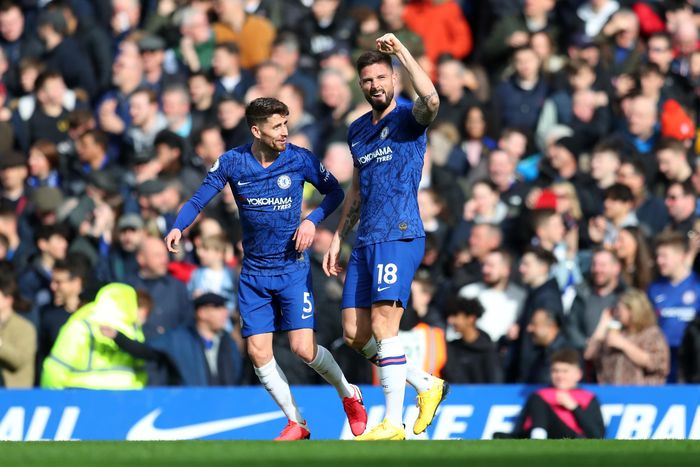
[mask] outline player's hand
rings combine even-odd
[[[178,246],[180,241],[182,237],[182,232],[178,229],[173,228],[168,234],[165,239],[166,246],[169,252],[173,253],[177,253],[179,250]]]
[[[336,276],[343,270],[339,265],[339,261],[340,249],[341,243],[339,235],[336,233],[334,236],[328,251],[326,252],[324,256],[322,265],[324,273],[328,276]]]
[[[559,405],[570,411],[575,410],[578,406],[578,404],[568,391],[560,390],[556,390],[556,400]]]
[[[312,245],[315,235],[316,228],[314,223],[305,218],[301,223],[294,233],[293,239],[295,242],[295,249],[300,253],[304,251]]]
[[[383,53],[395,55],[399,53],[403,49],[403,45],[394,34],[388,33],[376,39],[377,50]]]

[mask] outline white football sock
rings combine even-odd
[[[431,388],[433,379],[431,375],[407,361],[407,382],[418,392],[426,391]],[[377,366],[377,346],[375,338],[372,336],[362,349],[360,353],[373,364]]]
[[[285,414],[289,420],[299,423],[303,423],[304,419],[297,407],[289,386],[288,381],[283,371],[278,365],[273,356],[271,361],[260,368],[254,367],[255,372],[263,386],[269,392],[273,399]]]
[[[308,366],[315,370],[320,376],[335,388],[341,398],[350,397],[354,395],[354,388],[349,384],[340,368],[330,352],[323,346],[317,345],[317,354],[313,361],[309,362]]]
[[[406,359],[403,346],[398,336],[378,341],[378,362],[380,381],[385,396],[386,406],[386,419],[396,426],[399,427],[403,426],[403,406],[407,373],[406,366]]]

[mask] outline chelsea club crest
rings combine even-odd
[[[384,127],[381,132],[380,135],[381,139],[385,139],[388,135],[389,131],[388,127]]]
[[[278,177],[277,182],[278,187],[282,189],[288,189],[291,185],[291,180],[289,176],[287,175],[282,175]]]

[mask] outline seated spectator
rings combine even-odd
[[[113,341],[100,333],[99,326],[108,326],[117,330],[133,340],[144,341],[142,330],[137,320],[137,295],[135,290],[128,285],[116,283],[100,288],[94,301],[85,305],[75,312],[63,327],[48,357],[44,360],[40,387],[54,389],[74,388],[95,389],[142,389],[146,382],[146,375],[143,371],[143,362],[122,351]]]
[[[476,323],[479,329],[487,333],[492,341],[497,343],[502,339],[506,338],[512,340],[518,337],[510,331],[519,318],[526,295],[525,290],[511,281],[512,257],[506,250],[499,248],[491,251],[484,258],[482,268],[483,281],[467,285],[458,291],[460,296],[469,299],[477,299],[485,310]]]
[[[561,315],[546,309],[539,308],[535,311],[526,330],[531,337],[534,349],[521,361],[518,380],[523,383],[534,384],[550,384],[550,363],[552,354],[559,350],[571,347],[562,328]]]
[[[37,140],[30,148],[27,163],[29,174],[27,184],[34,189],[44,186],[57,188],[61,188],[61,178],[58,171],[59,165],[59,154],[55,144],[45,140]]]
[[[187,285],[188,290],[193,299],[207,293],[214,293],[227,298],[226,306],[231,314],[238,308],[234,298],[237,294],[238,273],[234,269],[226,265],[225,261],[227,245],[224,235],[204,236],[196,248],[196,252],[200,266],[194,270]]]
[[[603,196],[604,200],[604,206],[603,215],[590,219],[588,227],[588,234],[592,243],[605,246],[607,248],[611,248],[614,244],[621,229],[625,227],[637,226],[639,222],[634,211],[634,198],[630,189],[624,185],[617,183],[605,189]]]
[[[484,314],[484,309],[478,299],[471,299],[459,297],[451,299],[446,309],[448,322],[462,337],[447,343],[447,361],[441,376],[447,381],[454,383],[468,383],[477,384],[502,382],[503,378],[500,361],[494,343],[489,337],[487,333],[477,327],[476,322]]]
[[[643,164],[636,158],[627,158],[622,161],[617,172],[617,182],[627,186],[632,191],[636,213],[640,226],[651,235],[654,236],[664,229],[669,222],[669,216],[668,211],[662,199],[654,195],[651,188],[647,183],[647,178]]]
[[[563,349],[551,355],[551,387],[540,389],[531,394],[525,403],[517,424],[512,434],[494,433],[494,439],[507,438],[555,439],[578,438],[604,438],[605,430],[600,403],[594,394],[587,390],[576,388],[582,377],[580,362],[580,355],[575,350]]]
[[[28,320],[20,316],[16,311],[25,304],[19,295],[16,282],[13,276],[12,268],[3,266],[3,270],[0,275],[0,380],[4,381],[4,387],[11,388],[31,388],[34,381],[35,357],[37,346],[36,329]]]
[[[276,33],[274,25],[265,17],[247,12],[246,2],[227,0],[216,1],[219,21],[213,25],[213,30],[217,44],[224,42],[235,42],[241,50],[241,66],[246,69],[252,69],[269,58],[272,45]]]
[[[175,372],[161,377],[157,371],[149,375],[149,386],[160,386],[169,383],[185,386],[230,386],[239,384],[242,372],[242,358],[237,346],[231,337],[224,329],[229,318],[225,299],[217,294],[205,293],[196,299],[194,303],[195,312],[194,323],[171,330],[145,344],[110,326],[103,326],[99,329],[103,335],[113,340],[120,348],[134,357],[157,362],[161,370],[169,370]]]
[[[674,182],[670,183],[666,190],[665,201],[669,216],[669,221],[664,230],[676,232],[686,236],[691,235],[689,232],[693,231],[696,221],[698,217],[696,213],[697,205],[697,196],[691,180],[683,182]]]
[[[635,289],[630,289],[622,295],[618,303],[612,312],[607,310],[603,313],[596,329],[590,339],[584,354],[585,359],[593,362],[596,368],[598,383],[603,384],[628,385],[661,385],[665,383],[669,370],[670,361],[668,344],[661,330],[656,323],[656,316],[648,299],[642,291]]]

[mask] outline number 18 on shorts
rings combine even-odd
[[[425,246],[424,238],[406,239],[367,245],[353,250],[348,264],[343,295],[342,308],[370,308],[372,304],[381,301],[399,301],[404,308],[410,296],[410,288],[413,277],[423,258]]]

